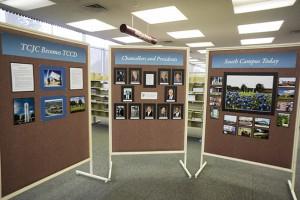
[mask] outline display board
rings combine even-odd
[[[279,48],[269,48],[229,50],[212,50],[209,54],[209,62],[208,66],[206,118],[204,155],[216,155],[258,163],[281,168],[290,171],[292,166],[294,141],[298,100],[298,96],[300,72],[300,65],[298,56],[300,52],[300,47],[283,47]]]
[[[88,49],[86,45],[48,37],[27,31],[22,31],[12,27],[1,25],[0,30],[1,52],[0,59],[1,63],[0,72],[0,113],[1,125],[0,138],[1,160],[1,197],[5,197],[41,180],[81,162],[89,160],[89,130],[88,65]]]
[[[111,49],[111,104],[110,108],[111,118],[111,152],[116,154],[121,153],[148,152],[185,152],[187,118],[186,113],[186,109],[187,74],[187,48],[170,48],[130,47],[121,48],[115,47]]]

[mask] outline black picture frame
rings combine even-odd
[[[127,68],[115,68],[114,71],[114,84],[127,84]],[[123,72],[123,74],[118,73],[120,72]]]
[[[172,72],[172,84],[175,85],[184,85],[185,78],[183,77],[185,76],[184,71],[183,69],[173,69]],[[179,82],[176,78],[176,75],[179,74],[181,75],[181,79]]]
[[[146,88],[155,88],[156,86],[156,77],[157,79],[156,74],[156,72],[154,71],[144,71],[143,74],[143,86]],[[153,79],[153,85],[148,85],[147,82],[147,76],[148,74],[152,74],[153,76],[154,81]]]
[[[136,85],[138,85],[142,83],[142,73],[141,75],[142,71],[141,68],[130,68],[129,71],[129,84]],[[138,74],[135,81],[134,79],[133,81],[133,77],[134,78],[132,73],[136,71],[137,73],[138,71]]]
[[[116,103],[118,104],[114,104],[114,119],[117,120],[126,120],[127,118],[127,104],[123,103]],[[117,113],[122,111],[120,110],[118,111],[117,109],[119,106],[124,108],[123,111],[123,115],[121,114],[119,114]]]
[[[124,102],[133,102],[134,100],[134,87],[130,85],[123,85],[121,88],[121,101]],[[132,93],[126,94],[125,95],[125,90],[129,91],[130,88],[131,92]]]
[[[276,104],[277,85],[278,77],[278,73],[274,72],[225,72],[223,78],[223,86],[224,86],[222,94],[222,111],[232,112],[243,113],[255,114],[266,115],[274,115],[275,108]],[[270,93],[272,94],[272,101],[270,105],[270,111],[266,112],[255,110],[247,110],[235,109],[231,109],[226,107],[226,103],[227,83],[227,77],[231,75],[236,76],[250,76],[248,77],[255,76],[271,76],[273,77],[272,90]]]
[[[152,120],[156,119],[156,104],[143,104],[143,119],[148,120]],[[146,112],[148,107],[152,108],[151,109],[149,112],[151,111],[152,114],[151,115],[147,115]]]
[[[166,120],[170,119],[170,104],[158,104],[157,107],[157,119],[162,120]],[[163,108],[165,108],[164,111],[165,109],[166,113],[162,113],[163,109]]]
[[[129,117],[127,117],[131,120],[140,120],[141,118],[141,104],[136,103],[132,103],[128,105],[129,107]],[[133,106],[137,106],[138,108],[138,110],[136,114],[139,116],[134,115],[134,116],[132,115],[133,111],[132,108]]]
[[[171,116],[171,119],[176,120],[184,119],[184,104],[172,104],[171,107],[171,114],[170,112]],[[175,109],[176,107],[180,107],[180,116],[178,117],[179,116],[175,113]]]
[[[165,86],[165,102],[176,102],[177,100],[177,87],[175,86]],[[173,97],[171,96],[171,90],[170,92],[171,88],[173,91]],[[171,99],[170,99],[171,97],[173,98]]]
[[[171,69],[159,69],[158,71],[158,75],[157,80],[158,78],[158,84],[161,85],[170,85],[171,83]],[[162,74],[163,72],[167,72],[168,77],[167,80],[164,80],[164,77],[163,79]]]

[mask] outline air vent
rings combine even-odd
[[[93,3],[95,4],[89,4],[84,6],[88,8],[103,10],[106,10],[106,8],[97,3]]]
[[[300,34],[300,29],[296,30],[293,30],[289,32],[292,34]]]

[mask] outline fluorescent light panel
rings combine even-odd
[[[267,22],[251,24],[242,25],[238,25],[238,28],[239,34],[258,33],[263,32],[278,31],[281,27],[284,21],[285,20],[282,20],[278,21]]]
[[[116,29],[115,27],[108,24],[99,20],[95,19],[87,19],[89,20],[85,20],[73,22],[67,23],[67,25],[90,32],[94,32],[107,30]]]
[[[190,62],[199,61],[198,59],[194,59],[193,58],[189,59]]]
[[[131,13],[135,16],[150,24],[154,24],[170,22],[186,20],[188,19],[174,6],[167,6],[169,7],[164,7],[152,9],[145,10],[133,12]]]
[[[187,46],[192,47],[210,47],[215,45],[211,42],[198,42],[196,43],[186,43]]]
[[[111,38],[118,41],[124,43],[128,44],[129,43],[137,43],[142,42],[144,41],[140,39],[132,36],[124,36],[126,37],[121,37]]]
[[[5,0],[0,2],[2,3],[0,4],[4,4],[8,6],[16,8],[22,10],[26,11],[35,9],[50,6],[56,4],[55,2],[48,0]]]
[[[196,50],[201,54],[206,54],[207,52],[207,50]]]
[[[248,39],[244,39],[240,41],[241,43],[241,45],[246,45],[259,44],[263,44],[272,43],[274,39],[274,37],[268,37],[266,38],[260,38]]]
[[[167,32],[167,34],[176,39],[191,38],[204,37],[203,33],[200,30],[196,29],[195,29],[193,30],[178,31],[172,32]]]
[[[296,0],[254,0],[256,1],[250,0],[232,0],[233,7],[234,9],[234,13],[236,14],[252,12],[264,10],[274,9],[279,8],[291,6],[295,4]]]

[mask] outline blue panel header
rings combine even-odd
[[[115,52],[115,64],[120,65],[158,65],[179,66],[184,66],[184,53],[165,51],[153,51],[139,50],[141,51],[133,50],[118,50],[116,51]]]
[[[2,36],[2,54],[5,55],[20,56],[34,58],[53,60],[64,61],[71,62],[86,63],[86,50],[83,48],[76,47],[68,45],[61,44],[45,40],[22,36],[5,32],[3,32],[1,36]]]
[[[296,68],[297,55],[295,51],[291,52],[286,52],[266,53],[244,54],[233,54],[213,55],[212,58],[212,68]]]

